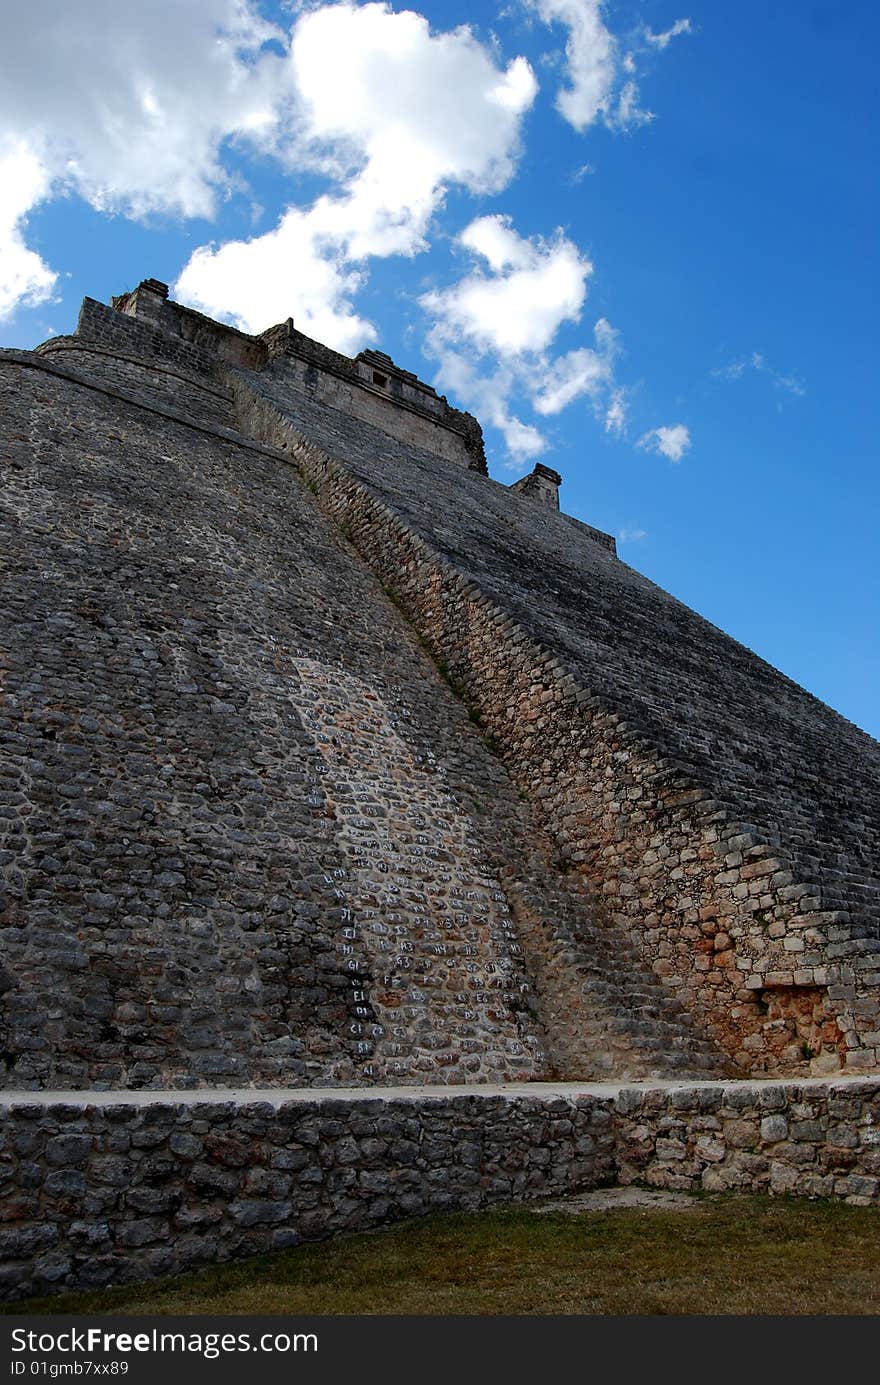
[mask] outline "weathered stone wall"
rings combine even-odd
[[[833,1083],[730,1083],[685,1087],[535,1087],[504,1092],[399,1091],[376,1094],[228,1093],[143,1097],[107,1094],[2,1101],[0,1117],[0,1298],[14,1298],[142,1280],[433,1211],[474,1210],[502,1201],[556,1195],[618,1182],[688,1190],[742,1190],[839,1198],[861,1205],[880,1201],[880,1080]]]
[[[554,515],[477,477],[451,477],[435,459],[403,448],[378,450],[367,432],[339,415],[328,438],[298,400],[289,406],[265,375],[239,386],[239,410],[249,430],[287,448],[314,483],[321,502],[392,590],[437,659],[445,662],[558,845],[561,861],[587,878],[605,901],[605,918],[627,928],[655,972],[745,1072],[875,1067],[880,1040],[877,876],[880,746]]]
[[[391,392],[393,377],[389,376],[388,389],[382,390],[365,381],[347,378],[317,369],[310,361],[291,356],[286,356],[272,363],[268,372],[291,403],[299,394],[319,405],[327,406],[371,425],[399,441],[428,451],[460,466],[471,466],[473,459],[464,433],[450,429],[441,419],[426,416],[422,409],[412,405],[402,397]]]
[[[185,339],[174,328],[176,323],[170,318],[171,304],[160,305],[169,312],[144,318],[132,316],[86,297],[81,307],[75,335],[78,342],[141,359],[146,363],[179,369],[188,375],[216,379],[221,358],[215,348],[215,340],[204,345]],[[36,349],[40,352],[52,349],[51,340]]]
[[[870,1080],[830,1083],[733,1083],[692,1088],[631,1088],[621,1090],[614,1106],[615,1154],[618,1181],[681,1190],[764,1192],[810,1197],[836,1197],[861,1206],[880,1200],[880,1081]]]
[[[40,356],[91,381],[100,381],[117,390],[134,392],[147,402],[171,408],[190,418],[216,426],[231,427],[235,424],[230,392],[215,372],[209,377],[195,375],[181,367],[166,366],[114,350],[93,346],[74,336],[55,338],[39,347]]]
[[[594,938],[589,901],[555,875],[532,813],[372,575],[326,520],[286,457],[160,413],[154,404],[114,395],[102,373],[89,388],[39,356],[11,352],[0,360],[0,388],[9,429],[3,516],[8,620],[0,726],[0,821],[3,1084],[17,1088],[202,1086],[206,1084],[493,1080],[557,1072],[584,1077],[720,1071],[719,1055],[694,1032],[620,942]]]
[[[353,360],[303,335],[290,320],[264,331],[257,340],[267,347],[271,363],[270,375],[281,383],[288,398],[303,392],[308,399],[334,408],[367,422],[400,441],[420,447],[486,475],[487,470],[481,427],[473,416],[451,407],[446,399],[412,373],[399,368],[384,352],[363,351]],[[179,309],[183,329],[191,316],[188,310]]]
[[[110,310],[87,299],[76,337],[0,356],[5,617],[0,702],[0,1084],[19,1090],[79,1088],[84,1094],[8,1100],[0,1128],[7,1295],[139,1278],[427,1210],[634,1178],[669,1187],[748,1188],[876,1201],[880,1184],[880,1081],[716,1084],[724,1071],[800,1073],[878,1066],[880,746],[617,560],[610,538],[490,480],[475,467],[477,437],[462,423],[468,466],[419,444],[411,410],[397,410],[399,436],[323,401],[301,364],[318,369],[324,348],[298,345],[288,325],[255,339],[171,304],[150,280]],[[452,1096],[402,1086],[557,1078],[699,1077],[701,1085]],[[290,1098],[289,1087],[399,1084],[400,1096]],[[132,1089],[179,1089],[152,1102]]]
[[[403,1097],[303,1100],[257,1093],[220,1100],[165,1100],[144,1104],[110,1096],[104,1104],[3,1104],[0,1113],[0,1299],[152,1278],[427,1212],[479,1208],[501,1201],[595,1186],[614,1177],[613,1139],[607,1103],[588,1095],[431,1095],[410,1091]]]
[[[141,282],[136,289],[112,299],[113,322],[108,317],[106,308],[90,299],[85,300],[76,331],[81,336],[110,332],[116,340],[143,341],[151,330],[156,334],[151,339],[155,351],[194,361],[200,357],[211,370],[219,363],[261,370],[269,360],[269,351],[264,341],[168,300],[168,286],[152,279]]]
[[[10,1085],[190,1085],[203,1082],[357,1080],[378,1049],[380,1074],[475,1077],[530,1074],[544,1061],[522,993],[526,978],[504,895],[467,810],[451,791],[441,763],[451,696],[436,679],[423,707],[424,660],[385,597],[324,524],[288,467],[32,369],[6,376],[5,413],[20,442],[5,491],[8,634],[3,725],[4,1003],[3,1051]],[[493,799],[498,773],[475,733],[451,757],[474,768],[472,792]]]

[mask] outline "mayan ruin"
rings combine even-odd
[[[107,305],[86,298],[75,334],[1,353],[5,638],[0,706],[0,1038],[6,1255],[0,1289],[7,1299],[153,1276],[418,1213],[620,1181],[672,1188],[756,1189],[877,1202],[880,1191],[880,744],[622,561],[612,538],[560,509],[561,473],[541,462],[509,487],[488,477],[480,424],[377,349],[349,358],[309,338],[290,320],[251,336],[171,301],[166,284],[148,278]]]

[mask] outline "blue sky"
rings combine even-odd
[[[877,276],[876,258],[878,123],[874,94],[880,15],[875,4],[739,0],[505,0],[504,4],[292,5],[242,0],[38,0],[6,17],[0,64],[0,342],[25,348],[72,328],[85,293],[105,300],[149,275],[168,280],[177,299],[255,331],[291,315],[302,329],[348,353],[376,345],[481,417],[493,476],[509,483],[540,459],[562,471],[564,509],[617,536],[622,557],[876,736],[880,734],[878,679]]]

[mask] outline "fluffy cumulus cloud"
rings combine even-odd
[[[255,329],[294,312],[303,327],[342,347],[371,333],[351,307],[351,296],[363,279],[358,269],[370,255],[413,254],[424,248],[430,220],[453,184],[484,193],[501,189],[517,163],[520,122],[538,91],[533,71],[524,57],[502,66],[467,28],[434,35],[422,15],[393,12],[388,4],[336,4],[303,11],[286,30],[266,22],[256,0],[152,0],[149,6],[94,0],[86,7],[61,0],[40,0],[40,23],[25,5],[6,17],[0,63],[0,118],[6,137],[35,175],[19,180],[3,206],[8,307],[34,297],[50,273],[25,248],[21,231],[28,211],[47,196],[72,190],[98,209],[138,217],[159,213],[213,218],[221,200],[239,188],[225,157],[230,145],[276,159],[285,170],[322,173],[334,189],[307,206],[289,207],[269,235],[197,251],[179,279],[179,290],[191,303]]]
[[[284,317],[294,315],[298,327],[319,340],[351,355],[375,339],[375,328],[355,311],[351,299],[364,279],[330,240],[321,243],[314,215],[291,207],[273,231],[249,241],[231,241],[220,247],[201,247],[192,255],[176,284],[175,297],[215,317],[232,319],[241,329],[255,334]]]
[[[385,3],[281,3],[269,22],[262,0],[149,0],[149,4],[37,0],[36,7],[15,6],[5,15],[0,76],[0,317],[51,297],[59,274],[27,241],[30,213],[55,196],[78,196],[100,211],[131,217],[217,218],[226,200],[249,194],[244,171],[259,161],[315,190],[298,203],[289,198],[271,229],[247,238],[206,243],[192,251],[175,284],[176,298],[254,333],[291,315],[304,331],[351,355],[377,336],[357,304],[375,257],[414,256],[436,242],[436,218],[452,190],[482,196],[501,193],[516,172],[524,120],[539,91],[533,69],[523,56],[502,60],[495,45],[482,43],[468,26],[435,33],[423,15]],[[566,351],[556,345],[559,332],[581,323],[593,266],[564,232],[524,238],[503,215],[483,215],[467,224],[455,247],[470,262],[457,281],[421,296],[429,325],[427,348],[438,364],[438,382],[502,433],[516,467],[545,450],[548,422],[579,399],[586,402],[609,434],[625,433],[627,396],[614,377],[620,348],[616,332],[603,317]],[[637,59],[691,28],[684,19],[657,35],[646,30],[624,51],[605,23],[602,0],[524,0],[557,37],[564,32],[566,77],[555,98],[561,114],[579,131],[597,122],[623,129],[648,118],[639,106]],[[677,458],[688,445],[679,428],[655,430],[642,442]]]
[[[264,46],[279,34],[244,0],[152,0],[149,5],[118,4],[118,0],[91,0],[87,7],[65,0],[39,0],[40,23],[35,23],[32,6],[13,6],[4,19],[0,122],[27,142],[49,178],[76,191],[98,208],[141,215],[156,211],[209,217],[215,211],[217,197],[229,184],[219,155],[223,140],[239,138],[267,147],[277,134],[283,78],[282,58]]]
[[[519,236],[508,218],[496,215],[478,218],[463,230],[458,243],[473,256],[475,267],[454,285],[422,295],[421,304],[432,319],[427,345],[439,362],[438,381],[501,431],[514,466],[520,466],[546,448],[546,440],[536,425],[525,423],[513,410],[514,398],[528,403],[539,416],[553,416],[582,396],[587,396],[612,432],[623,427],[623,392],[614,386],[614,364],[619,351],[618,332],[603,318],[594,325],[593,344],[553,357],[549,350],[562,324],[580,320],[593,265],[561,231],[550,238]]]
[[[449,289],[424,295],[422,305],[437,318],[444,336],[467,339],[479,352],[494,351],[503,356],[515,356],[525,352],[545,351],[563,322],[577,319],[586,298],[587,280],[594,268],[571,241],[558,233],[551,240],[520,238],[503,216],[486,216],[473,221],[460,236],[460,243],[484,263]]]
[[[361,202],[366,224],[358,229],[369,238],[354,253],[374,253],[372,219],[390,212],[404,225],[401,244],[406,251],[421,237],[444,184],[455,181],[473,190],[497,191],[510,179],[518,147],[519,119],[534,99],[538,86],[528,62],[518,57],[503,70],[467,28],[433,35],[425,18],[413,12],[394,13],[386,4],[341,4],[306,13],[294,29],[290,61],[303,105],[308,139],[328,142],[341,160],[346,150],[359,171],[350,193]],[[379,252],[388,253],[383,240]]]
[[[692,445],[688,426],[680,424],[657,427],[643,434],[637,442],[638,447],[666,457],[672,462],[679,462]]]
[[[345,4],[305,13],[294,28],[290,52],[290,74],[299,98],[298,159],[334,172],[339,190],[320,197],[307,209],[291,209],[269,235],[197,252],[178,280],[182,297],[212,313],[231,314],[242,327],[267,326],[266,307],[282,298],[295,304],[298,324],[343,350],[365,342],[373,331],[354,314],[348,296],[362,279],[357,269],[369,256],[412,255],[425,248],[429,225],[449,186],[459,185],[475,192],[499,191],[511,177],[518,151],[520,123],[538,88],[529,64],[520,57],[502,69],[468,29],[433,35],[425,18],[412,12],[394,13],[383,3],[357,7]]]
[[[240,140],[268,148],[278,136],[283,100],[283,62],[266,44],[279,36],[245,0],[152,0],[149,5],[120,4],[117,0],[91,0],[87,7],[64,0],[39,0],[37,22],[33,5],[10,6],[5,14],[0,59],[0,125],[8,139],[3,159],[14,161],[13,192],[4,177],[1,260],[7,291],[3,301],[6,312],[44,292],[51,272],[23,251],[21,228],[27,212],[51,195],[74,191],[97,209],[141,216],[156,212],[209,217],[231,184],[219,156],[224,140]]]
[[[52,293],[57,277],[36,252],[26,247],[23,236],[26,214],[44,198],[48,190],[48,179],[39,161],[23,142],[10,141],[0,145],[0,321],[21,304],[30,306],[46,300]]]

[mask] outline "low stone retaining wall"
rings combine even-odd
[[[0,1113],[0,1298],[8,1299],[146,1279],[427,1212],[478,1208],[501,1201],[599,1185],[614,1179],[614,1141],[607,1099],[579,1092],[439,1089],[371,1092],[254,1092],[6,1094]]]
[[[5,1300],[155,1277],[432,1211],[477,1209],[495,1203],[638,1181],[665,1188],[755,1191],[839,1197],[862,1205],[880,1201],[880,1078],[833,1081],[629,1085],[539,1084],[475,1088],[290,1091],[7,1093],[0,1101],[0,1297]]]

